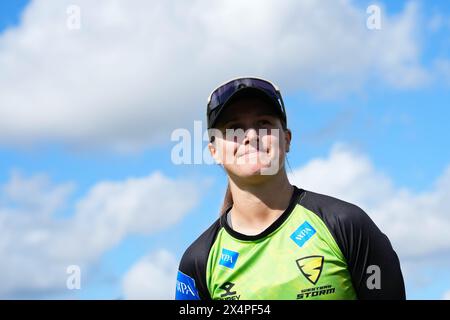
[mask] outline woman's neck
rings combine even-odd
[[[246,183],[240,179],[230,179],[230,188],[233,199],[232,215],[231,216],[233,227],[236,231],[246,234],[257,234],[261,232],[271,224],[285,211],[289,204],[294,188],[290,183],[287,177],[285,170],[281,170],[277,175],[268,177],[260,183],[254,183],[250,184]]]

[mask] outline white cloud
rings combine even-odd
[[[432,32],[437,32],[443,30],[445,31],[450,28],[450,17],[444,15],[440,12],[434,12],[428,21],[428,29]]]
[[[23,177],[19,171],[14,170],[11,175],[10,181],[4,186],[0,188],[0,205],[4,211],[6,206],[16,206],[14,210],[16,214],[21,211],[28,212],[33,212],[40,215],[50,215],[54,212],[62,207],[66,201],[69,194],[73,191],[74,185],[70,183],[63,184],[56,187],[52,186],[48,176],[41,174],[36,175],[28,179]]]
[[[434,71],[434,75],[436,76],[436,80],[438,83],[442,83],[448,86],[450,86],[450,59],[444,58],[436,58],[433,63]]]
[[[59,142],[78,147],[104,147],[122,151],[134,151],[161,141],[168,141],[170,131],[178,126],[190,127],[193,119],[204,119],[205,98],[214,85],[236,75],[253,74],[269,77],[280,84],[285,94],[300,90],[308,90],[319,95],[343,94],[361,89],[372,78],[395,87],[410,88],[426,82],[426,73],[420,65],[420,45],[417,41],[418,4],[410,3],[400,15],[390,16],[383,10],[382,30],[374,31],[366,29],[367,8],[358,8],[349,1],[219,1],[198,0],[187,2],[149,1],[67,0],[63,1],[34,0],[27,8],[19,27],[9,30],[0,36],[0,143],[16,146],[36,143]],[[81,30],[67,29],[67,7],[74,4],[81,8]]]
[[[0,297],[25,297],[54,292],[64,292],[67,278],[66,269],[68,265],[79,265],[84,271],[104,253],[115,246],[129,234],[140,234],[147,235],[168,227],[176,223],[197,204],[199,195],[196,185],[188,181],[170,179],[157,172],[146,177],[129,179],[117,182],[102,182],[97,184],[81,199],[77,201],[73,215],[65,218],[53,216],[65,201],[67,194],[67,185],[52,186],[44,175],[26,179],[16,173],[2,189],[8,191],[0,203],[0,276]],[[32,207],[25,196],[20,195],[20,189],[31,199],[42,199],[39,201],[31,201]],[[172,201],[181,194],[184,201]],[[47,199],[52,205],[48,206]]]
[[[435,32],[439,30],[443,27],[445,23],[443,15],[435,13],[433,15],[428,22],[428,28],[431,30],[429,31]]]
[[[143,257],[134,265],[133,265],[125,275],[123,279],[123,292],[126,299],[146,299],[173,300],[175,295],[175,289],[177,269],[178,263],[174,255],[165,250],[160,249],[160,250],[150,255]]]
[[[405,259],[420,258],[436,256],[443,252],[450,252],[450,215],[450,165],[435,182],[433,188],[419,193],[395,185],[390,178],[375,168],[367,157],[342,145],[337,145],[332,150],[328,158],[313,159],[304,166],[293,171],[291,181],[298,186],[313,191],[330,195],[356,204],[365,210],[377,224],[389,237],[401,258]]]
[[[446,292],[445,292],[442,298],[444,300],[450,300],[450,290]]]

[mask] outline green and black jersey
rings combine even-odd
[[[290,300],[329,299],[405,299],[405,290],[399,260],[388,239],[377,227],[364,211],[352,204],[327,196],[300,189],[295,187],[289,206],[276,221],[258,235],[245,235],[237,232],[228,225],[227,218],[228,211],[219,218],[199,237],[186,250],[180,262],[177,280],[176,299],[229,299],[268,300],[277,299]]]

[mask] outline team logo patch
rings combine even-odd
[[[297,228],[297,230],[292,233],[290,237],[298,246],[302,247],[316,232],[316,230],[306,221]]]
[[[195,280],[189,276],[180,271],[178,271],[177,279],[176,284],[176,295],[175,299],[178,300],[199,300],[199,295],[195,285]]]
[[[219,264],[226,267],[233,269],[235,265],[239,255],[239,253],[223,248],[221,254],[221,256]]]
[[[302,273],[308,281],[309,281],[314,285],[316,284],[319,279],[322,272],[323,267],[324,257],[315,255],[316,256],[310,256],[306,257],[296,260],[297,265]]]

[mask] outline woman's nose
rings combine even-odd
[[[244,140],[244,144],[250,143],[251,141],[258,140],[258,134],[257,129],[253,128],[250,128],[246,130]]]

